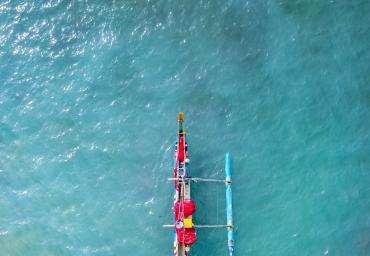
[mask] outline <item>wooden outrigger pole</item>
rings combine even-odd
[[[228,236],[228,242],[229,256],[234,256],[234,243],[233,224],[232,201],[232,187],[231,164],[231,157],[229,153],[226,154],[225,161],[225,179],[201,178],[190,177],[187,169],[189,161],[188,157],[187,146],[184,123],[184,114],[179,112],[178,121],[178,137],[176,141],[175,154],[174,178],[168,178],[168,180],[174,181],[174,224],[164,225],[162,227],[174,228],[174,256],[190,256],[190,246],[196,242],[196,235],[195,228],[227,228]],[[226,225],[204,225],[194,224],[192,220],[192,215],[195,211],[195,203],[191,200],[190,191],[190,182],[208,182],[225,183],[226,198]]]

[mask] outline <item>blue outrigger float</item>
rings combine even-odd
[[[226,183],[225,181],[226,189],[226,210],[227,220],[228,236],[228,240],[229,256],[233,256],[234,254],[234,244],[233,223],[232,202],[232,189],[231,162],[231,157],[229,153],[227,153],[225,159],[225,177]]]
[[[232,187],[231,164],[231,157],[229,153],[226,154],[225,161],[225,180],[219,179],[196,178],[189,176],[188,167],[190,161],[188,155],[188,149],[184,124],[184,114],[179,112],[178,119],[178,134],[175,146],[174,177],[167,180],[174,181],[174,203],[173,207],[174,215],[174,223],[169,225],[163,225],[163,227],[169,227],[174,229],[174,256],[190,256],[190,246],[196,242],[196,232],[195,228],[227,228],[228,236],[228,242],[229,256],[234,256],[234,250],[233,218],[232,209]],[[192,216],[196,209],[195,202],[191,199],[190,186],[190,182],[217,182],[225,184],[226,198],[226,225],[198,225],[193,223],[193,218]]]

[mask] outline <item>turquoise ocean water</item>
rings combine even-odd
[[[173,153],[178,111],[184,111],[188,133],[192,175],[199,177],[223,177],[224,153],[230,152],[233,158],[236,255],[277,256],[370,255],[370,1],[325,0],[235,1],[202,0],[198,1],[128,0],[124,1],[62,0],[36,1],[1,0],[0,9],[0,255],[18,256],[71,255],[172,255],[172,232],[160,226],[171,222],[172,186],[165,180],[172,175]],[[225,203],[223,186],[196,183],[192,190],[198,209],[194,219],[199,223],[224,224]],[[198,243],[193,248],[193,256],[227,255],[225,230],[198,230]]]

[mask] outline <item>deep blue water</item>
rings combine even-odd
[[[233,160],[236,255],[276,256],[315,255],[370,256],[370,2],[365,0],[350,1],[342,0],[219,1],[215,0],[188,1],[138,0],[114,1],[71,0],[30,1],[2,0],[0,7],[0,255],[22,256],[47,255],[172,255],[172,232],[160,226],[171,222],[172,186],[166,179],[172,175],[173,152],[178,111],[185,112],[192,176],[217,178],[223,177],[224,153],[231,152]],[[198,208],[194,219],[199,223],[224,223],[224,187],[210,184],[194,184],[192,193]],[[198,243],[193,248],[193,255],[227,255],[226,234],[223,230],[198,230]]]

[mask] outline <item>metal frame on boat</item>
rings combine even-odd
[[[174,224],[164,225],[162,227],[169,227],[174,229],[174,256],[190,256],[190,248],[196,241],[196,232],[195,228],[227,228],[229,256],[234,256],[234,250],[233,218],[232,209],[232,188],[231,165],[231,157],[229,153],[226,154],[225,161],[225,180],[219,179],[195,178],[190,176],[188,169],[189,162],[188,151],[184,122],[184,114],[180,112],[178,116],[178,133],[175,146],[174,177],[167,179],[174,182],[174,202],[173,206],[174,214]],[[216,182],[225,184],[226,198],[226,225],[198,225],[193,223],[193,214],[196,208],[194,202],[191,198],[190,187],[191,182]]]

